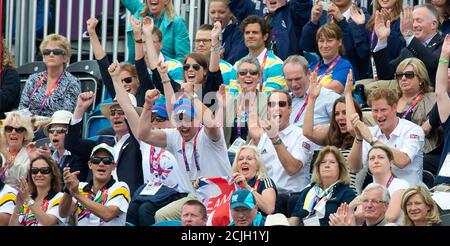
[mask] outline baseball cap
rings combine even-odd
[[[166,100],[164,96],[160,96],[155,102],[152,108],[152,113],[154,113],[163,118],[168,119],[167,109],[166,108]]]
[[[249,190],[245,189],[240,189],[242,190],[235,191],[232,195],[230,203],[230,209],[234,209],[238,207],[244,207],[249,209],[253,209],[255,206],[256,201],[253,195]]]
[[[104,150],[110,154],[112,158],[113,156],[114,158],[114,149],[110,146],[105,143],[101,143],[101,144],[95,146],[92,151],[91,153],[91,157],[95,155],[94,154],[100,150]]]
[[[174,105],[174,109],[175,115],[184,114],[185,114],[191,118],[193,118],[195,115],[194,107],[189,99],[185,98],[180,98],[180,99],[176,101]]]

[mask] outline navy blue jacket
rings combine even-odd
[[[5,118],[4,112],[8,112],[11,111],[19,106],[21,89],[20,86],[20,81],[18,73],[15,69],[8,67],[4,67],[4,69],[0,74],[0,118]]]
[[[234,23],[228,25],[223,32],[222,37],[222,42],[224,49],[223,59],[230,63],[230,64],[234,64],[238,61],[243,57],[249,53],[248,49],[245,45],[243,35],[240,29],[239,23]]]
[[[441,28],[440,29],[442,33],[442,35],[444,38],[446,34],[450,34],[450,19],[448,18],[446,19],[445,19],[441,25]]]
[[[370,34],[367,30],[365,25],[358,25],[351,20],[349,22],[344,19],[337,23],[343,32],[343,37],[344,53],[343,57],[351,62],[353,69],[353,73],[356,80],[364,79],[371,77],[370,52]],[[310,20],[303,28],[303,34],[300,41],[300,48],[309,52],[314,52],[320,55],[318,51],[316,36],[318,29],[323,25],[327,23],[327,12],[324,10],[319,20],[319,24],[315,25]],[[363,8],[365,15],[366,21],[370,19],[370,15],[368,14],[367,10]]]

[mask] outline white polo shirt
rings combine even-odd
[[[176,158],[169,151],[165,150],[160,154],[161,147],[154,147],[153,159],[159,157],[159,161],[153,161],[153,172],[151,172],[150,163],[151,145],[141,142],[141,150],[143,159],[142,162],[142,167],[144,179],[144,183],[146,184],[150,181],[155,182],[161,182],[167,186],[175,189],[181,193],[188,193],[193,192],[193,188],[188,175],[185,171],[185,167],[178,164]],[[158,164],[161,169],[161,176],[157,171],[158,167],[157,166]]]
[[[401,151],[407,154],[411,160],[411,163],[406,166],[405,168],[401,169],[395,165],[392,166],[392,171],[397,177],[406,181],[411,185],[422,184],[423,168],[423,157],[424,133],[421,127],[405,119],[400,119],[398,124],[391,134],[389,139],[382,133],[378,126],[370,127],[369,128],[373,136],[377,137],[382,142],[389,146]],[[370,144],[364,141],[363,145],[362,158],[364,167],[368,165],[368,157],[367,159],[368,152],[371,148]]]
[[[280,132],[279,136],[285,146],[295,159],[299,160],[303,163],[303,167],[298,172],[292,176],[289,176],[278,158],[275,148],[266,133],[263,134],[257,146],[260,151],[268,176],[273,180],[277,187],[278,193],[283,194],[288,194],[294,192],[299,192],[310,183],[310,163],[312,159],[314,149],[319,147],[303,136],[302,129],[291,124],[288,127]]]
[[[2,190],[0,190],[0,213],[12,214],[15,206],[15,203],[17,194],[17,190],[13,188],[7,184],[4,184],[4,186]]]
[[[46,214],[55,216],[58,220],[56,226],[64,226],[67,222],[68,218],[62,218],[59,213],[59,209],[60,201],[63,195],[63,193],[61,192],[57,192],[49,201],[48,199],[47,207],[45,207],[45,212]],[[22,206],[21,212],[18,218],[19,225],[20,224],[26,226],[42,226],[42,225],[31,211],[31,209],[26,206]],[[43,205],[41,208],[45,206]]]
[[[212,141],[207,135],[205,131],[205,127],[202,127],[198,135],[196,146],[198,163],[200,170],[197,170],[194,158],[194,143],[195,137],[185,143],[185,152],[189,170],[188,175],[191,180],[195,180],[200,176],[209,177],[226,176],[231,174],[231,165],[229,162],[226,144],[224,138],[223,132],[221,129],[221,138],[216,142]],[[176,128],[172,128],[170,129],[163,129],[166,134],[166,144],[167,142],[166,150],[172,153],[175,157],[182,170],[187,171],[183,155],[182,144],[183,140],[180,134]]]

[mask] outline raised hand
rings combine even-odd
[[[358,125],[360,121],[359,119],[359,115],[356,113],[350,116],[350,118],[351,126],[354,131],[355,136],[357,139],[361,139],[362,137],[362,135],[357,126]],[[350,127],[349,125],[348,128]]]
[[[78,181],[77,175],[81,172],[79,171],[78,171],[71,173],[69,167],[65,167],[63,170],[63,180],[66,187],[70,192],[72,195],[79,192],[78,188],[79,184],[79,179]]]
[[[317,83],[317,75],[315,72],[311,72],[310,78],[309,93],[310,99],[315,99],[319,96],[321,89],[322,85]]]
[[[95,94],[93,92],[89,91],[90,92],[86,92],[80,93],[77,99],[77,106],[75,107],[79,108],[84,111],[92,104],[95,98]]]
[[[266,120],[265,119],[260,121],[262,128],[269,138],[274,138],[278,136],[279,132],[279,127],[280,129],[279,123],[277,119],[274,119]]]
[[[374,29],[378,39],[378,43],[382,44],[386,43],[391,31],[390,26],[390,20],[386,18],[385,14],[379,11],[377,11],[375,16],[375,20]]]
[[[328,14],[332,15],[334,20],[336,20],[338,22],[342,21],[344,18],[341,12],[338,7],[334,4],[330,2],[328,6]]]
[[[156,100],[160,97],[160,91],[156,89],[147,90],[147,91],[145,95],[145,103],[148,105],[153,105]]]
[[[21,201],[26,202],[27,202],[31,199],[29,187],[28,183],[25,177],[21,176],[19,179],[19,186],[18,199],[20,196]]]
[[[108,71],[110,75],[114,82],[115,77],[116,78],[118,78],[121,72],[121,67],[118,61],[116,60],[109,66]]]
[[[221,103],[223,105],[227,105],[225,104],[226,100],[225,85],[221,84],[223,85],[220,85],[219,89],[216,93],[216,97],[220,104]]]
[[[180,96],[185,96],[189,98],[192,96],[193,96],[194,90],[194,83],[182,83],[180,87],[180,92],[179,90]]]
[[[160,75],[165,74],[169,73],[168,72],[168,68],[167,63],[161,61],[160,63],[159,61],[158,67],[159,68],[157,68]]]
[[[444,41],[442,47],[441,54],[441,58],[448,59],[450,58],[450,35],[448,34],[447,34],[444,39]]]
[[[352,95],[353,85],[353,80],[352,69],[350,69],[348,74],[347,77],[345,86],[344,91],[344,95]]]
[[[221,34],[222,30],[221,22],[220,21],[216,21],[213,26],[213,28],[211,32],[212,43],[211,43],[213,47],[215,46],[222,45],[218,42],[220,42],[219,38]]]
[[[318,23],[323,10],[321,0],[317,0],[315,5],[312,7],[311,14],[311,21],[312,23],[317,25]]]
[[[352,5],[352,7],[350,9],[350,14],[351,18],[356,24],[361,25],[365,24],[366,19],[364,13],[362,9],[360,9],[354,5]]]
[[[130,23],[132,27],[133,31],[134,38],[140,39],[141,38],[142,30],[142,23],[132,15],[130,17]]]
[[[151,35],[152,32],[154,27],[154,22],[152,18],[148,16],[146,16],[143,21],[143,25],[142,29],[145,34],[150,35]]]
[[[87,25],[87,32],[90,34],[88,35],[95,34],[96,34],[96,27],[98,23],[98,20],[94,17],[92,17],[88,19],[86,23]]]
[[[403,36],[405,39],[409,37],[410,37],[411,33],[413,29],[413,18],[412,9],[410,6],[406,6],[401,13],[400,18],[400,31]]]

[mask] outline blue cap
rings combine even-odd
[[[168,119],[168,116],[166,106],[166,101],[164,96],[160,96],[155,102],[152,108],[152,112],[157,114],[159,116],[163,118]]]
[[[240,189],[242,190],[235,191],[232,195],[230,203],[230,209],[234,209],[238,207],[244,207],[249,209],[253,209],[255,206],[256,201],[253,195],[249,190],[245,189]]]
[[[192,103],[189,99],[185,98],[180,98],[182,99],[177,100],[174,105],[174,111],[175,115],[182,114],[184,114],[192,118],[196,115],[195,114],[194,108]]]

